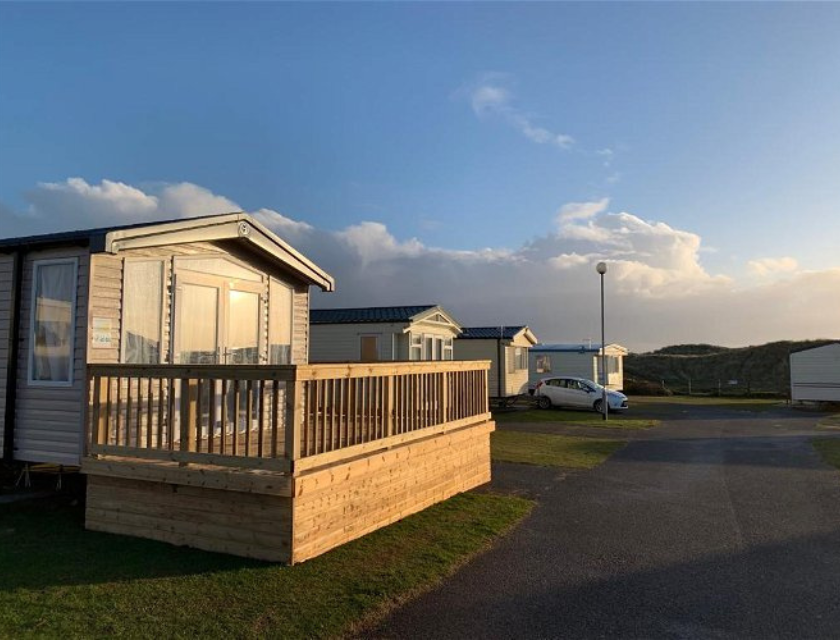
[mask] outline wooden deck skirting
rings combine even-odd
[[[90,365],[89,372],[90,407],[88,412],[87,453],[81,468],[88,476],[87,528],[139,536],[211,550],[288,563],[302,561],[490,479],[489,435],[494,427],[488,410],[487,375],[489,361],[304,365],[299,367]]]

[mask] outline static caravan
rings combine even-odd
[[[310,313],[311,337],[310,360],[314,362],[435,361],[454,360],[454,340],[463,330],[449,313],[437,305],[407,306],[325,309],[313,309]]]
[[[791,353],[790,358],[790,371],[791,399],[795,402],[840,402],[840,343],[834,343]]]
[[[86,479],[85,527],[293,565],[490,480],[490,435],[494,427],[487,400],[488,361],[334,364],[309,364],[309,286],[333,290],[333,278],[245,213],[0,241],[0,370],[3,376],[0,410],[4,451],[11,460],[79,465]],[[461,329],[440,309],[412,313],[404,348],[442,360],[451,352],[446,339]]]
[[[334,288],[333,278],[247,214],[237,213],[200,218],[0,240],[0,430],[5,460],[79,465],[83,452],[83,422],[88,396],[86,369],[87,364],[303,364],[307,362],[309,287],[315,285],[328,292]]]
[[[529,378],[528,370],[529,362],[529,350],[537,343],[537,339],[528,326],[516,326],[512,327],[474,327],[464,328],[462,333],[455,341],[455,358],[459,360],[490,360],[489,381],[490,396],[494,398],[505,398],[527,393]]]
[[[563,343],[561,344],[538,344],[530,349],[529,372],[529,385],[533,387],[540,379],[554,375],[565,375],[581,377],[601,383],[601,345],[593,343]],[[605,350],[607,374],[607,387],[616,390],[623,389],[623,358],[629,353],[626,348],[617,344],[608,344]]]

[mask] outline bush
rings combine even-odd
[[[629,378],[625,378],[625,382],[623,392],[629,395],[654,396],[672,396],[673,392],[658,383],[647,380]]]

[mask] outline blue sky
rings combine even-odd
[[[0,206],[13,216],[0,219],[9,228],[18,215],[53,220],[38,194],[44,183],[60,185],[77,176],[94,187],[109,179],[151,194],[165,185],[191,183],[251,211],[267,208],[321,231],[339,233],[365,222],[381,223],[398,247],[414,240],[427,249],[468,252],[489,248],[518,254],[558,231],[558,212],[570,203],[606,203],[570,219],[595,226],[621,212],[700,238],[689,272],[699,266],[706,278],[729,277],[729,289],[767,285],[773,273],[786,277],[840,267],[840,4],[546,4],[216,4],[4,4],[0,4]],[[595,255],[567,244],[553,249],[555,255]],[[640,244],[632,261],[650,265]]]

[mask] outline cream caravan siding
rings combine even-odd
[[[505,394],[509,396],[527,393],[529,381],[529,368],[519,369],[511,374],[506,366]],[[526,350],[526,355],[525,362],[530,363],[530,353],[531,342],[525,337],[524,333],[520,333],[511,341],[507,356],[510,361],[515,361],[515,347],[520,347]]]
[[[293,297],[293,334],[292,357],[292,364],[308,364],[309,360],[310,327],[309,322],[310,293],[308,285],[298,285],[295,289]]]
[[[499,342],[494,339],[455,339],[454,344],[454,355],[456,360],[490,360],[491,364],[488,374],[488,389],[490,397],[502,397],[503,389],[499,383]],[[502,374],[502,381],[504,382],[506,364],[503,363]]]
[[[14,457],[19,461],[50,462],[68,465],[78,465],[82,452],[83,399],[85,384],[85,351],[87,328],[89,253],[87,248],[66,248],[60,250],[42,251],[29,254],[24,258],[22,291],[20,303],[21,342],[18,363],[17,395],[15,419]],[[67,387],[35,386],[28,383],[33,273],[34,262],[39,259],[78,258],[73,371],[73,384]]]
[[[401,355],[401,344],[407,344],[403,332],[406,326],[404,323],[347,323],[345,324],[316,324],[310,326],[310,342],[309,357],[311,362],[358,362],[361,358],[360,348],[362,336],[377,336],[379,340],[379,356],[381,361],[402,360],[407,358],[407,354]],[[398,355],[394,358],[395,348]]]
[[[830,344],[824,346],[794,353],[790,357],[791,385],[791,397],[793,401],[836,402],[840,402],[840,344]]]
[[[510,373],[510,365],[515,362],[515,348],[520,347],[527,350],[532,344],[522,336],[512,341],[506,340],[500,345],[497,339],[455,339],[455,359],[460,360],[491,360],[491,365],[488,375],[489,392],[491,397],[507,397],[527,392],[529,379],[529,369],[521,369]],[[502,366],[500,372],[499,361],[499,352],[500,348],[502,353]],[[501,373],[501,385],[499,382]]]
[[[88,363],[115,363],[120,361],[122,330],[122,300],[123,266],[126,260],[149,258],[160,258],[164,269],[164,282],[163,311],[161,341],[166,362],[171,362],[170,354],[172,333],[172,289],[175,258],[179,257],[209,255],[224,257],[233,257],[264,276],[270,276],[294,286],[292,317],[293,327],[292,359],[294,364],[304,364],[308,362],[308,320],[309,286],[290,280],[289,276],[255,258],[234,245],[202,243],[187,244],[125,251],[116,256],[108,254],[97,254],[92,257],[90,323],[96,318],[108,320],[111,326],[111,347],[107,349],[89,347],[88,352]],[[268,347],[267,336],[269,305],[264,303],[261,334],[260,355],[265,359]],[[264,277],[263,299],[268,300],[268,278]]]
[[[531,351],[529,357],[531,376],[531,382],[535,382],[544,377],[563,375],[579,377],[594,380],[596,376],[596,364],[592,352],[577,353],[573,352],[539,352]],[[551,373],[536,373],[535,361],[537,356],[549,356],[551,364]]]
[[[11,302],[13,282],[13,271],[14,259],[12,255],[0,255],[0,452],[2,449],[4,440],[7,372],[9,353],[9,335],[11,319]]]

